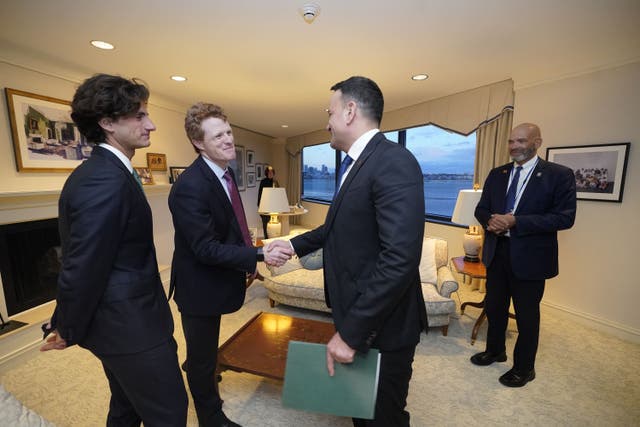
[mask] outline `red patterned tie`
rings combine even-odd
[[[252,246],[252,243],[241,199],[237,187],[228,170],[222,175],[226,182],[234,212],[242,233],[244,242],[248,246]]]

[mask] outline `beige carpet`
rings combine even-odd
[[[472,346],[469,340],[472,327],[479,313],[478,309],[468,308],[464,316],[452,320],[447,337],[443,337],[439,329],[432,329],[428,335],[423,335],[417,351],[408,404],[413,426],[640,426],[640,345],[627,342],[569,321],[550,310],[543,310],[541,339],[537,365],[537,379],[521,389],[510,389],[498,384],[497,378],[510,367],[511,360],[486,367],[475,367],[468,360],[474,352],[483,350],[487,325],[481,329],[477,344]],[[107,383],[98,361],[88,351],[75,347],[59,352],[38,353],[1,377],[1,384],[27,407],[60,427],[104,426],[109,396]],[[281,383],[249,374],[226,372],[220,385],[225,411],[230,418],[246,427],[319,426],[351,426],[350,420],[326,415],[303,413],[283,408],[280,403]],[[279,306],[273,309],[269,308],[265,289],[258,283],[249,288],[246,304],[239,312],[223,317],[221,343],[260,310],[326,320],[326,316],[320,313]],[[463,286],[459,293],[462,301],[482,299],[482,295]],[[512,351],[516,333],[515,324],[511,320],[507,351]],[[175,333],[179,346],[180,360],[184,360],[184,341],[179,327]],[[195,414],[190,403],[188,426],[198,426]],[[179,314],[174,310],[177,325]]]

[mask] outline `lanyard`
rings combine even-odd
[[[536,156],[536,160],[522,182],[520,186],[518,182],[518,184],[519,188],[516,188],[515,200],[514,211],[519,202],[519,199],[526,185],[531,174],[535,168],[538,162],[538,158]],[[510,182],[509,187],[512,183],[513,179],[513,175],[516,168],[515,167],[511,169],[510,178]]]

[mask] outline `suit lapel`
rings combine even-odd
[[[225,211],[225,216],[235,218],[235,213],[231,204],[231,202],[225,190],[222,186],[222,184],[211,168],[206,163],[200,155],[194,162],[200,171],[204,179],[207,183],[208,188],[210,188],[215,195],[220,205]],[[235,231],[241,235],[241,232],[237,221],[231,221]],[[232,177],[235,182],[233,171],[229,168]]]
[[[528,181],[524,190],[521,196],[516,209],[516,213],[520,212],[522,208],[527,206],[528,202],[535,200],[535,194],[539,193],[539,189],[542,184],[542,179],[544,176],[544,171],[549,163],[539,158],[537,163],[530,175]]]
[[[133,175],[118,157],[110,151],[99,146],[95,146],[92,151],[92,156],[95,155],[100,156],[104,158],[109,162],[120,170],[126,175],[130,186],[135,187],[136,194],[140,195],[145,201],[147,203],[146,195],[141,187],[138,183]]]

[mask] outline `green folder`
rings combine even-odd
[[[379,350],[372,349],[366,354],[357,353],[352,364],[335,363],[335,373],[333,377],[329,376],[326,366],[326,345],[295,341],[289,341],[282,398],[283,406],[295,409],[366,419],[374,418],[378,384],[380,360]]]

